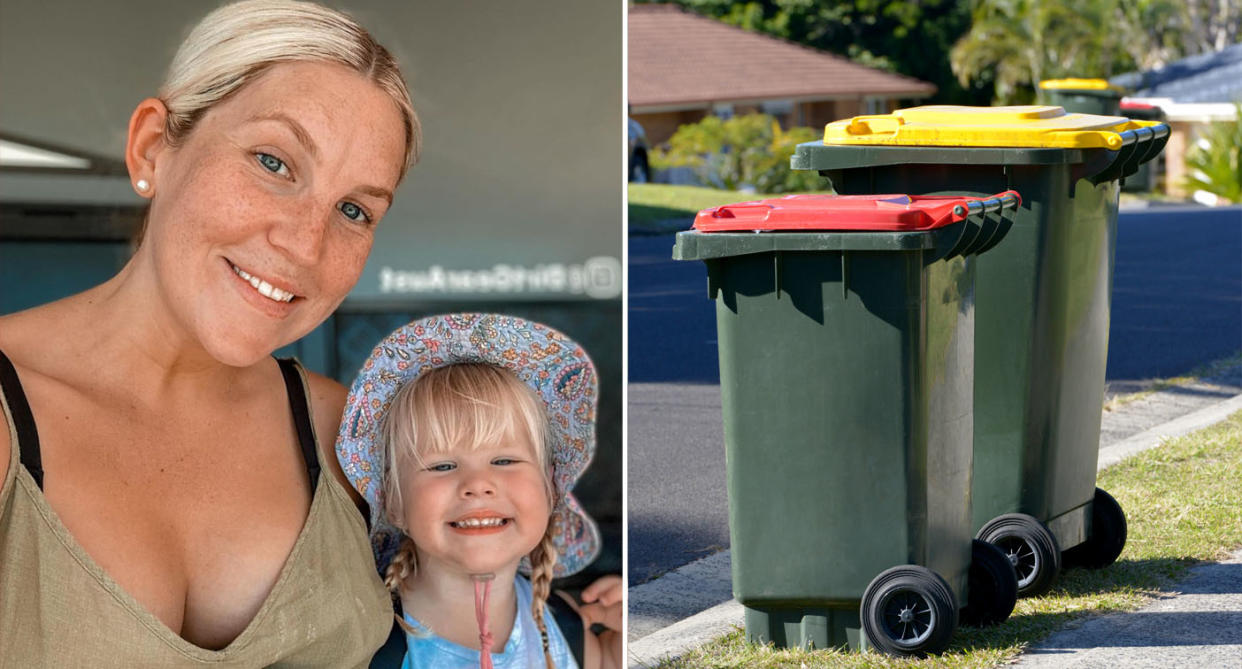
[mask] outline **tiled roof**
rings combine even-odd
[[[710,102],[748,101],[774,99],[829,99],[839,97],[878,96],[893,98],[917,98],[932,95],[936,89],[933,84],[860,65],[845,58],[773,37],[750,32],[667,5],[635,4],[628,8],[628,102],[635,107],[699,105]]]
[[[1170,64],[1161,69],[1123,74],[1113,78],[1110,82],[1133,90],[1132,97],[1143,98],[1169,98],[1178,103],[1225,103],[1242,99],[1242,44],[1235,44],[1219,52],[1204,54],[1183,59]]]

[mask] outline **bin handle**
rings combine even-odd
[[[1120,133],[1121,142],[1118,148],[1139,142],[1147,138],[1153,134],[1148,128],[1136,128]]]
[[[961,205],[956,206],[954,213],[958,216],[997,212],[1007,208],[1015,208],[1020,205],[1021,200],[1017,192],[1011,190],[986,199],[968,201],[964,210]]]
[[[1163,122],[1155,125],[1142,127],[1124,131],[1120,133],[1121,141],[1121,146],[1127,145],[1147,139],[1159,139],[1164,137],[1169,134],[1170,130],[1169,126]]]
[[[904,117],[887,114],[882,115],[862,115],[853,117],[845,128],[846,133],[852,135],[865,135],[880,132],[879,128],[873,129],[869,123],[875,121],[877,126],[888,126],[884,132],[893,133],[899,127],[905,124]]]

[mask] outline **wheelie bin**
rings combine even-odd
[[[1133,176],[1126,178],[1122,184],[1121,191],[1126,192],[1150,192],[1157,189],[1156,176],[1159,170],[1161,156],[1156,156],[1151,160],[1142,164]],[[1133,119],[1164,122],[1167,118],[1160,106],[1134,101],[1129,101],[1122,99],[1120,107],[1120,115]]]
[[[900,110],[886,116],[865,116],[827,124],[824,141],[801,144],[790,161],[795,169],[819,170],[841,194],[892,192],[975,195],[1014,188],[1024,201],[1003,244],[978,259],[976,298],[973,512],[977,537],[1001,546],[1016,567],[1021,595],[1039,594],[1050,588],[1064,561],[1094,567],[1108,566],[1120,555],[1126,536],[1125,515],[1111,496],[1095,487],[1108,339],[1119,181],[1159,153],[1168,137],[1168,125],[1122,118],[1066,113],[1057,106],[982,107],[927,107]]]
[[[716,303],[734,593],[744,606],[747,639],[796,647],[872,647],[898,655],[932,653],[945,647],[961,615],[979,624],[1006,619],[1016,599],[1016,576],[1002,552],[972,538],[970,506],[974,256],[995,246],[1008,230],[1019,199],[1015,192],[989,198],[851,197],[804,195],[722,206],[700,212],[692,230],[677,234],[673,257],[706,263],[709,295]]]
[[[1119,116],[1120,102],[1126,92],[1124,88],[1114,85],[1103,79],[1068,78],[1068,79],[1044,80],[1040,82],[1041,95],[1050,105],[1059,106],[1070,112],[1112,116]]]

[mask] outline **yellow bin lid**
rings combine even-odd
[[[1062,79],[1044,80],[1039,83],[1039,87],[1044,90],[1074,89],[1077,90],[1110,90],[1122,92],[1125,88],[1111,84],[1106,80],[1100,79],[1066,78]]]
[[[825,145],[876,145],[1021,148],[1095,148],[1118,149],[1125,143],[1120,132],[1155,125],[1155,121],[1139,121],[1117,116],[1104,116],[1065,112],[1062,107],[1029,105],[1000,107],[924,106],[898,110],[890,114],[861,116],[826,124],[824,139]]]

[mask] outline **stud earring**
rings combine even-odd
[[[150,185],[148,181],[144,179],[140,179],[135,184],[138,190],[144,192],[149,191]]]

